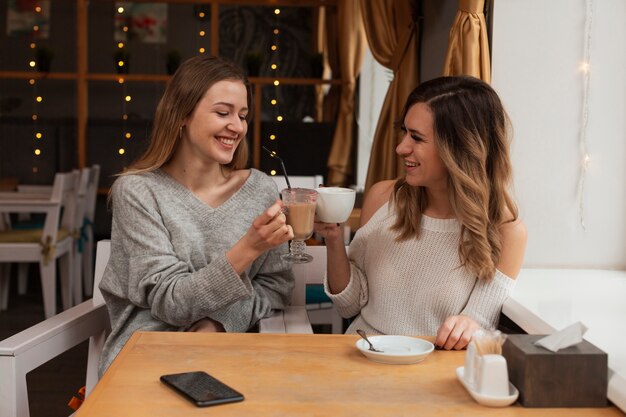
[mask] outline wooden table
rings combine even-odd
[[[356,335],[233,334],[137,332],[129,341],[79,410],[78,416],[185,416],[189,415],[234,416],[472,416],[622,416],[615,407],[588,409],[533,409],[516,406],[504,408],[487,408],[475,403],[455,377],[455,368],[463,364],[465,352],[434,351],[423,363],[409,365],[385,365],[369,361],[355,347]],[[159,381],[160,375],[196,370],[203,370],[243,393],[246,399],[242,402],[199,409]]]

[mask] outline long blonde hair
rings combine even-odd
[[[423,83],[413,90],[407,99],[400,119],[403,123],[410,107],[417,103],[426,103],[432,112],[435,140],[440,156],[448,171],[449,200],[461,226],[461,238],[459,244],[460,263],[479,278],[488,279],[493,278],[502,249],[499,228],[504,223],[517,220],[518,209],[508,191],[512,178],[512,169],[509,154],[509,140],[510,121],[496,92],[486,83],[473,77],[458,76],[454,77],[440,77]],[[392,229],[399,232],[398,240],[404,240],[419,236],[422,213],[427,205],[425,188],[409,186],[403,177],[395,182],[392,200],[398,217]]]
[[[164,94],[157,106],[150,144],[146,151],[120,175],[124,175],[152,171],[161,167],[171,159],[177,147],[178,142],[181,136],[183,122],[192,112],[207,90],[219,81],[230,80],[239,80],[246,86],[248,111],[246,119],[249,123],[252,116],[252,96],[249,83],[241,68],[233,63],[222,58],[210,56],[196,56],[185,61],[178,69],[168,84]],[[244,168],[248,161],[248,145],[245,137],[236,149],[232,161],[223,167],[234,170]]]

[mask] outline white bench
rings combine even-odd
[[[588,329],[584,338],[608,354],[609,374],[608,399],[626,413],[626,271],[607,270],[559,269],[540,269],[524,268],[519,274],[515,288],[503,306],[502,313],[509,318],[529,334],[550,334],[580,320]]]

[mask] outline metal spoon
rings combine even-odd
[[[362,330],[361,329],[357,329],[356,331],[358,335],[362,337],[369,345],[369,350],[375,352],[383,353],[383,351],[376,349],[367,337],[366,333]]]

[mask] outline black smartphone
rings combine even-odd
[[[201,407],[226,403],[243,401],[245,396],[203,371],[197,371],[195,372],[188,372],[176,374],[164,375],[160,377],[161,381],[173,388],[195,404]]]

